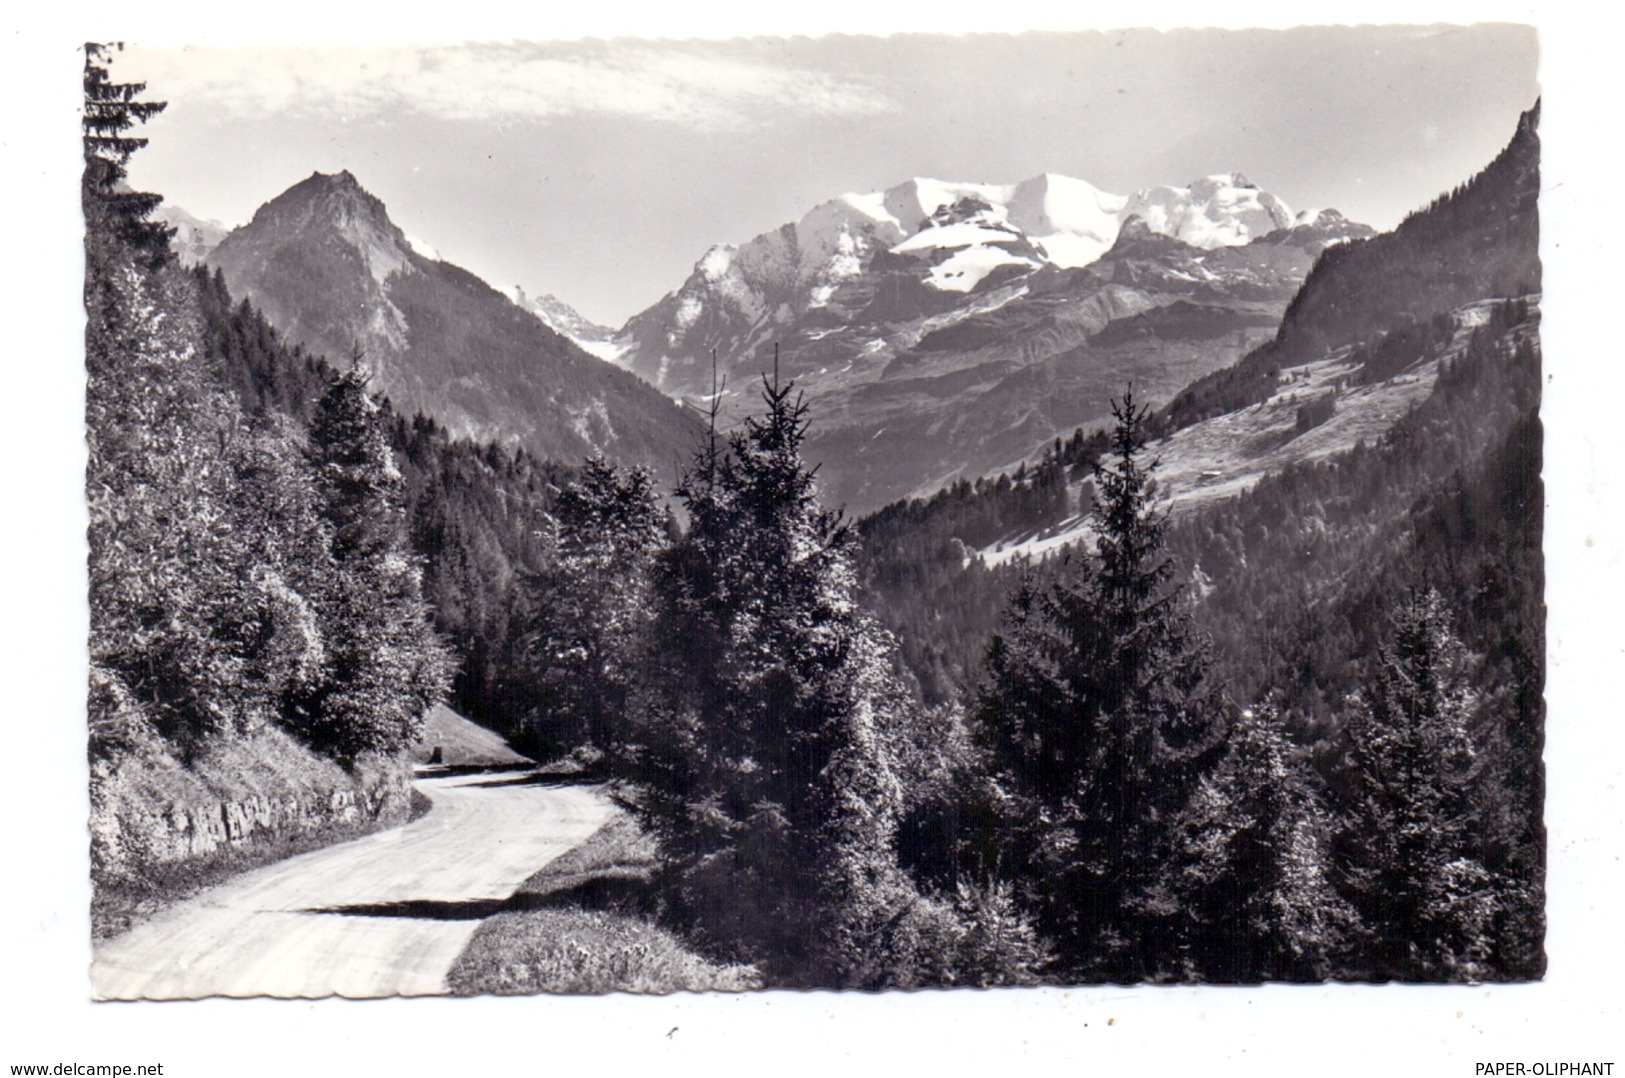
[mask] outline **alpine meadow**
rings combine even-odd
[[[1486,26],[710,42],[547,42],[362,50],[83,48],[92,992],[105,1000],[1304,982],[1532,982],[1546,974],[1545,704],[1539,114],[1531,28]],[[985,103],[953,70],[1008,76],[1008,97]]]

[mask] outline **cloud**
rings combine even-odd
[[[120,63],[118,76],[148,80],[155,97],[237,118],[284,117],[350,121],[408,114],[446,119],[543,120],[583,114],[637,118],[705,129],[747,128],[793,116],[859,116],[891,111],[896,105],[877,85],[816,70],[774,64],[715,45],[589,43],[577,45],[477,44],[434,48],[208,48],[130,51]]]

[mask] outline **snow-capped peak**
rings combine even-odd
[[[1335,208],[1303,210],[1297,213],[1293,222],[1293,227],[1321,227],[1328,228],[1346,225],[1348,222],[1344,215]]]
[[[883,191],[846,193],[812,207],[800,219],[738,245],[715,245],[697,262],[687,282],[670,296],[658,330],[667,347],[676,347],[710,312],[748,323],[759,337],[804,312],[840,303],[845,286],[864,277],[881,251],[903,256],[918,264],[921,282],[938,291],[969,293],[1016,280],[1042,267],[1081,268],[1100,260],[1116,243],[1125,223],[1136,218],[1145,229],[1202,248],[1238,245],[1294,224],[1286,205],[1236,172],[1200,177],[1188,187],[1157,187],[1128,196],[1105,191],[1084,180],[1048,171],[1015,184],[946,181],[918,175]]]
[[[716,281],[725,276],[732,265],[736,251],[732,245],[719,244],[713,246],[699,262],[697,269],[707,280]]]
[[[1293,224],[1293,214],[1282,200],[1260,189],[1238,173],[1223,173],[1201,177],[1186,188],[1163,186],[1142,190],[1127,200],[1122,216],[1140,216],[1151,230],[1204,249],[1240,245]]]
[[[1069,268],[1087,265],[1099,259],[1114,243],[1120,227],[1126,196],[1106,192],[1085,181],[1054,173],[1045,173],[1014,186],[1009,204],[1010,221],[1027,234],[1053,264]]]
[[[1112,248],[1125,220],[1138,216],[1149,230],[1203,248],[1238,245],[1296,223],[1286,204],[1237,172],[1217,173],[1199,178],[1186,187],[1155,187],[1127,196],[1105,191],[1083,180],[1050,171],[1011,185],[947,181],[918,176],[880,192],[845,194],[812,208],[794,227],[796,275],[803,279],[825,275],[831,263],[862,257],[866,250],[880,245],[902,253],[922,249],[983,245],[998,238],[969,227],[1014,232],[1024,237],[1040,260],[1066,269],[1090,265]]]
[[[590,321],[567,303],[552,294],[545,293],[532,297],[522,286],[514,285],[512,297],[513,302],[522,309],[534,314],[553,330],[570,339],[585,351],[607,361],[619,363],[624,357],[625,347],[614,343],[614,330]]]

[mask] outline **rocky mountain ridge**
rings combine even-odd
[[[1284,202],[1234,172],[1205,177],[1188,185],[1116,195],[1074,178],[1048,173],[1014,185],[964,184],[916,178],[878,193],[841,196],[746,244],[713,246],[681,287],[629,321],[613,341],[623,363],[675,397],[701,401],[711,395],[713,351],[726,384],[720,407],[726,422],[754,408],[757,380],[778,346],[781,374],[796,381],[814,405],[809,449],[821,463],[827,496],[860,512],[902,496],[926,493],[958,477],[984,474],[1029,455],[1049,440],[1105,418],[1108,399],[1132,380],[1154,399],[1165,399],[1192,379],[1232,363],[1271,332],[1320,250],[1373,233],[1332,210],[1293,214]]]
[[[429,414],[455,436],[515,444],[541,456],[568,462],[599,452],[624,463],[649,465],[664,473],[689,454],[701,431],[696,417],[631,374],[593,356],[466,270],[425,255],[389,217],[383,204],[346,171],[332,175],[315,173],[260,207],[248,224],[230,233],[206,255],[206,265],[221,270],[233,295],[250,299],[285,338],[341,364],[356,350],[379,388],[401,412]]]

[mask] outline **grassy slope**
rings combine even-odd
[[[447,978],[454,995],[627,992],[660,994],[678,991],[741,991],[760,987],[760,978],[752,967],[717,965],[687,949],[677,936],[652,924],[648,907],[648,884],[656,859],[656,847],[629,816],[619,814],[583,844],[548,865],[524,883],[509,904],[511,908],[484,921]]]

